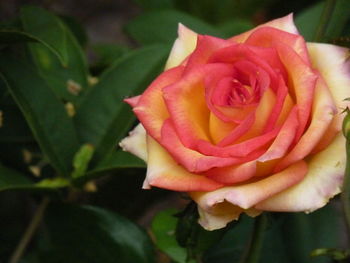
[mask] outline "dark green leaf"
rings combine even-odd
[[[39,71],[59,97],[67,101],[77,102],[88,86],[87,79],[87,67],[84,55],[79,45],[73,35],[59,18],[41,8],[28,6],[21,9],[21,18],[24,30],[52,46],[57,50],[62,58],[62,64],[52,53],[49,49],[39,43],[34,43],[28,44],[31,55]]]
[[[6,167],[1,164],[0,165],[0,191],[12,189],[25,188],[29,188],[33,187],[34,183],[26,177],[20,173],[12,169]]]
[[[74,18],[76,17],[64,16],[60,16],[60,17],[65,24],[74,35],[77,40],[82,47],[85,47],[88,41],[88,37],[83,26]]]
[[[219,24],[224,23],[234,18],[245,18],[250,19],[259,12],[260,9],[269,8],[272,2],[276,2],[276,0],[246,0],[242,1],[232,0],[220,0],[220,2],[215,1],[211,0],[191,1],[185,0],[174,0],[176,7],[186,12],[202,19],[207,22],[215,24]]]
[[[201,258],[204,252],[215,244],[221,239],[223,235],[226,230],[224,229],[215,230],[211,231],[207,231],[202,227],[198,224],[198,220],[199,216],[197,206],[194,202],[190,202],[187,206],[183,211],[177,214],[178,220],[175,233],[178,244],[186,248],[187,252],[187,259],[191,259],[195,260]]]
[[[72,121],[68,116],[66,111],[63,105],[52,92],[45,81],[26,63],[12,57],[3,55],[0,60],[0,72],[11,93],[21,110],[42,150],[50,161],[52,165],[60,175],[69,175],[71,168],[71,161],[75,152],[78,148],[78,143],[74,126]]]
[[[54,48],[59,54],[63,65],[68,65],[68,57],[66,45],[66,35],[64,26],[59,19],[47,11],[41,8],[32,6],[21,7],[21,12],[20,16],[24,30],[28,34],[44,41]]]
[[[323,9],[325,2],[323,1],[316,4],[306,9],[302,12],[297,15],[295,21],[299,31],[304,37],[308,41],[312,40],[316,32]],[[326,40],[331,40],[340,36],[341,36],[346,24],[349,20],[350,16],[350,1],[346,0],[338,0],[334,9],[333,14],[329,22],[325,35]]]
[[[240,259],[249,240],[252,231],[253,223],[253,219],[247,216],[243,215],[237,222],[233,222],[229,229],[220,241],[215,245],[204,253],[204,263],[226,263],[228,258],[232,262],[239,262]]]
[[[97,57],[96,61],[94,64],[94,68],[97,68],[98,72],[101,69],[106,69],[104,68],[108,67],[118,59],[129,52],[130,50],[129,48],[124,46],[113,44],[104,44],[100,43],[92,46],[93,50]]]
[[[248,20],[240,19],[234,19],[229,21],[228,21],[225,23],[220,25],[219,28],[224,34],[226,38],[228,38],[239,34],[249,30],[253,28],[254,26],[252,22]]]
[[[174,209],[168,209],[158,213],[154,218],[152,222],[152,231],[154,235],[156,244],[159,249],[170,257],[175,261],[179,263],[186,263],[187,253],[186,249],[182,247],[177,243],[175,235],[175,231],[177,222],[177,218],[174,215],[179,212]]]
[[[31,132],[20,111],[17,106],[13,105],[3,105],[0,101],[0,142],[6,142],[4,143],[15,142],[33,142],[34,139]]]
[[[106,154],[110,154],[117,143],[131,127],[135,119],[131,111],[129,106],[124,103],[123,99],[129,96],[140,94],[160,71],[169,50],[163,46],[152,46],[132,52],[118,61],[102,75],[99,81],[87,95],[84,100],[75,117],[75,121],[80,135],[84,143],[91,143],[96,149],[96,157],[100,160],[106,158]]]
[[[135,262],[140,263],[149,263],[154,262],[153,248],[150,240],[144,231],[128,220],[114,213],[100,208],[89,206],[77,206],[52,204],[47,210],[44,219],[47,234],[42,245],[41,262],[60,263],[64,262],[67,263],[125,263]]]
[[[107,172],[119,169],[130,168],[145,168],[146,164],[140,159],[132,154],[129,153],[121,150],[116,150],[118,151],[113,151],[113,153],[102,161],[99,164],[96,168],[91,171],[88,172],[89,175],[96,173]]]
[[[343,261],[349,258],[350,258],[350,249],[344,250],[337,249],[331,248],[319,248],[314,250],[313,250],[311,254],[312,257],[325,256],[326,256],[335,260],[339,261]]]
[[[292,263],[296,262],[301,263],[325,263],[330,261],[324,257],[310,258],[310,254],[314,249],[328,247],[340,247],[341,241],[341,217],[332,204],[310,214],[300,213],[273,213],[269,218],[269,222],[265,234],[261,256],[260,263]],[[238,222],[227,232],[222,240],[215,246],[207,251],[204,258],[204,262],[209,263],[225,263],[228,257],[234,262],[238,262],[250,238],[253,219],[242,215]]]
[[[127,24],[125,29],[127,33],[139,43],[144,45],[156,43],[173,43],[177,37],[177,28],[179,23],[181,23],[198,33],[222,37],[223,33],[218,29],[188,14],[173,10],[159,10],[146,13],[138,17]]]
[[[283,237],[285,246],[287,249],[288,255],[292,262],[309,263],[310,261],[310,254],[314,249],[328,247],[340,247],[340,241],[339,237],[342,231],[341,228],[341,218],[340,211],[339,213],[331,203],[325,207],[308,215],[303,213],[293,213],[287,214],[283,224],[281,233]],[[327,258],[319,257],[313,258],[312,262],[328,262]]]
[[[148,9],[155,9],[168,8],[172,8],[174,5],[173,0],[134,0],[134,2],[135,2],[141,6],[143,8],[147,10]]]

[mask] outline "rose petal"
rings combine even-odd
[[[139,101],[141,96],[142,95],[137,95],[139,96],[136,96],[124,99],[124,102],[128,103],[131,107],[135,107]]]
[[[276,97],[271,89],[267,89],[264,93],[259,103],[259,104],[255,110],[255,120],[253,125],[251,125],[250,129],[245,132],[242,137],[237,138],[236,134],[234,129],[232,133],[227,136],[218,143],[218,146],[226,146],[231,144],[235,142],[237,143],[259,136],[262,132],[270,116],[276,102]]]
[[[223,157],[251,157],[251,158],[260,156],[265,150],[261,149],[264,146],[270,143],[277,135],[280,129],[281,128],[277,127],[271,131],[259,136],[247,140],[239,143],[223,147],[221,147],[214,145],[207,141],[201,140],[198,141],[198,145],[197,149],[204,155],[211,155]]]
[[[340,192],[345,169],[346,160],[345,139],[342,134],[338,134],[332,143],[323,151],[313,156],[308,163],[308,172],[305,177],[301,182],[290,188],[261,202],[255,206],[258,209],[273,211],[280,211],[297,212],[302,211],[311,212],[325,205],[329,199]]]
[[[220,183],[222,183],[226,185],[231,185],[236,183],[245,181],[253,177],[256,173],[257,162],[256,161],[252,161],[250,162],[245,163],[238,165],[230,166],[214,168],[205,172],[205,174],[207,177],[212,179]]]
[[[299,34],[297,29],[294,23],[293,17],[292,13],[284,17],[273,20],[270,21],[264,24],[262,24],[258,26],[253,29],[239,35],[233,37],[228,40],[236,42],[240,43],[244,42],[250,35],[258,29],[262,27],[272,27],[293,34]]]
[[[173,83],[179,79],[183,71],[183,67],[180,66],[164,72],[155,80],[152,83],[145,91],[141,96],[138,103],[133,109],[136,115],[147,131],[154,139],[160,140],[161,134],[161,128],[164,122],[169,116],[168,112],[163,99],[162,89],[166,86]]]
[[[302,58],[305,63],[309,65],[310,61],[307,48],[306,43],[303,37],[299,35],[293,34],[270,27],[260,27],[255,30],[248,38],[244,43],[249,45],[262,47],[269,48],[274,48],[278,45],[282,44],[287,46],[291,48]]]
[[[213,207],[211,208],[210,212],[203,210],[199,205],[198,207],[199,217],[200,215],[199,223],[203,228],[209,231],[219,229],[224,227],[230,222],[238,219],[240,215],[243,211],[243,209],[237,206],[235,206],[227,202],[221,202],[223,203],[219,203]]]
[[[298,120],[297,111],[296,105],[290,113],[287,119],[283,125],[278,135],[272,144],[268,149],[258,160],[262,162],[268,161],[274,159],[280,158],[284,156],[287,152],[289,148],[292,144],[294,140],[297,130],[299,124]]]
[[[186,72],[193,71],[191,70],[195,68],[198,66],[206,64],[211,55],[217,50],[227,46],[232,45],[232,43],[226,40],[206,35],[198,35],[197,45],[195,49],[189,58],[186,65]]]
[[[217,203],[221,203],[227,201],[244,209],[247,209],[252,207],[266,199],[286,189],[287,189],[301,181],[307,173],[307,166],[304,161],[300,161],[280,172],[258,181],[237,186],[225,187],[209,192],[193,192],[189,195],[197,202],[199,206],[206,211],[210,211]]]
[[[333,45],[316,43],[308,43],[307,45],[313,67],[318,70],[324,79],[331,93],[338,110],[340,112],[350,105],[349,101],[343,100],[350,97],[350,56],[349,49]],[[337,114],[334,119],[329,128],[321,140],[315,151],[318,151],[323,149],[332,141],[334,137],[341,129],[344,114]]]
[[[170,115],[177,133],[179,135],[180,139],[185,146],[195,150],[198,140],[212,141],[209,134],[209,119],[210,113],[206,104],[204,89],[204,77],[209,74],[220,74],[227,71],[232,72],[231,68],[227,65],[223,64],[209,64],[211,65],[197,66],[194,70],[190,71],[174,84],[163,89],[164,98]]]
[[[257,210],[253,208],[245,210],[237,206],[235,206],[227,202],[222,202],[224,203],[219,203],[212,207],[211,211],[205,211],[198,205],[198,211],[200,216],[199,223],[204,228],[209,231],[218,229],[223,228],[230,222],[238,219],[240,214],[243,212],[252,217],[255,217],[261,214],[261,211]]]
[[[290,83],[288,85],[291,96],[295,96],[296,103],[298,107],[299,127],[297,133],[296,140],[298,140],[303,133],[308,122],[310,117],[310,113],[313,101],[314,90],[318,76],[312,70],[294,50],[288,46],[283,44],[276,44],[276,47],[281,59],[287,70],[290,79]]]
[[[222,167],[229,166],[235,164],[241,163],[248,160],[248,158],[225,158],[214,156],[204,155],[197,151],[187,148],[182,144],[177,135],[170,119],[169,119],[164,122],[162,129],[162,135],[161,144],[171,155],[175,161],[179,163],[186,168],[189,172],[199,173],[211,169],[215,167]]]
[[[316,85],[316,89],[313,104],[311,123],[306,131],[297,143],[296,145],[280,163],[276,167],[275,171],[279,171],[291,164],[306,157],[314,148],[320,140],[325,133],[329,126],[332,121],[336,111],[331,95],[328,90],[327,86],[321,78],[319,78]],[[300,116],[299,118],[299,124],[300,122]]]
[[[177,164],[165,149],[149,136],[147,136],[147,148],[148,152],[147,173],[143,188],[148,188],[152,186],[175,191],[212,191],[224,186],[204,176],[191,173],[181,166]]]
[[[175,41],[167,61],[166,63],[165,70],[175,67],[179,65],[185,60],[188,55],[192,53],[195,48],[197,43],[197,39],[198,35],[194,32],[185,26],[180,23],[179,22],[178,29],[178,37]]]
[[[132,153],[146,162],[147,162],[147,155],[146,136],[146,132],[142,124],[138,124],[133,130],[129,132],[129,136],[124,138],[119,144],[120,147],[125,151]]]
[[[350,97],[350,54],[349,49],[341,47],[328,44],[312,43],[308,43],[307,45],[313,67],[317,69],[325,81],[331,93],[335,103],[339,110],[342,110],[348,106],[349,102],[343,99]]]

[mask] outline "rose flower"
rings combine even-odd
[[[347,107],[345,98],[350,97],[350,67],[348,49],[328,44],[306,43],[295,27],[292,15],[268,22],[244,33],[226,40],[205,35],[199,35],[182,25],[179,26],[178,35],[167,62],[165,71],[155,79],[142,95],[126,99],[141,123],[120,144],[122,148],[142,158],[147,164],[147,174],[143,187],[148,189],[152,186],[177,191],[185,191],[197,203],[200,216],[199,223],[208,230],[221,228],[244,212],[253,217],[264,211],[311,212],[325,205],[329,199],[340,192],[345,168],[345,140],[340,131],[344,115],[341,111]]]

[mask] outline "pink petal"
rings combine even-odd
[[[152,186],[175,191],[212,191],[223,186],[223,185],[212,180],[204,176],[188,172],[187,170],[180,165],[178,165],[165,149],[149,136],[148,135],[147,140],[148,159],[147,164],[147,173],[143,188],[148,188]]]

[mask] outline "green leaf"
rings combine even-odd
[[[300,213],[270,213],[261,253],[260,263],[292,263],[296,262],[301,263],[325,263],[330,261],[326,258],[320,257],[310,258],[311,252],[318,248],[322,248],[341,247],[341,234],[342,230],[341,215],[333,205],[329,205],[310,214]],[[204,262],[209,263],[226,263],[229,257],[234,262],[238,262],[249,240],[254,219],[248,217],[243,215],[230,229],[225,235],[223,239],[205,253]]]
[[[47,235],[42,241],[40,262],[61,263],[63,262],[68,263],[128,263],[132,262],[143,263],[149,263],[154,262],[153,248],[150,240],[146,233],[137,226],[128,220],[112,212],[100,208],[89,206],[77,206],[57,204],[51,204],[48,208],[44,217],[44,223],[47,228],[45,232]]]
[[[59,177],[54,177],[56,178],[52,178],[44,179],[34,185],[38,188],[51,189],[59,188],[63,188],[69,186],[70,186],[70,181],[65,178]]]
[[[12,169],[6,167],[1,164],[0,165],[0,191],[14,189],[26,188],[30,188],[33,187],[34,183],[24,175]]]
[[[82,47],[85,47],[88,41],[88,37],[83,26],[74,18],[76,17],[66,16],[60,16],[60,18],[65,24],[73,34],[79,43]]]
[[[187,260],[191,259],[196,260],[202,257],[204,252],[218,242],[222,237],[226,230],[227,229],[222,229],[210,231],[206,231],[203,227],[198,224],[198,220],[199,216],[197,206],[194,202],[190,202],[184,210],[177,214],[178,219],[175,233],[177,242],[181,246],[186,248],[187,252]]]
[[[93,155],[94,149],[95,148],[91,145],[89,144],[85,144],[83,145],[82,145],[78,152],[75,155],[73,160],[73,164],[74,170],[72,174],[72,178],[76,178],[80,177],[84,175],[88,167],[88,165]]]
[[[101,76],[98,83],[93,88],[86,96],[74,119],[80,136],[83,142],[92,144],[96,149],[95,153],[98,160],[106,158],[107,154],[111,153],[117,143],[131,127],[135,119],[134,115],[131,111],[129,106],[122,100],[127,97],[140,94],[155,77],[160,71],[164,63],[169,50],[163,46],[152,46],[132,52],[119,60]]]
[[[204,253],[203,261],[206,263],[226,263],[228,258],[232,262],[239,262],[251,234],[253,225],[253,219],[245,215],[241,215],[238,221],[231,223],[228,230],[225,234],[222,239]]]
[[[128,34],[139,43],[145,45],[156,43],[173,43],[177,37],[177,32],[178,24],[181,23],[198,33],[222,37],[223,33],[218,29],[197,18],[191,16],[191,15],[174,10],[158,10],[156,11],[148,12],[134,19],[126,25],[125,29]]]
[[[34,139],[30,130],[22,114],[16,105],[7,105],[2,104],[0,99],[0,142],[9,143],[9,142],[13,143],[24,142],[33,142]]]
[[[129,153],[121,150],[116,150],[118,151],[113,151],[110,155],[99,163],[98,166],[91,171],[87,173],[91,175],[97,173],[108,172],[119,169],[132,168],[146,168],[146,166],[145,162],[140,159],[132,154]]]
[[[170,258],[179,263],[186,263],[187,253],[186,248],[180,247],[176,240],[175,233],[177,223],[177,219],[174,215],[179,212],[174,209],[168,209],[160,212],[155,216],[152,222],[152,231],[154,235],[155,239],[155,243],[160,250],[168,255]]]
[[[92,48],[94,52],[97,56],[97,60],[94,65],[95,68],[105,68],[109,66],[118,59],[129,52],[130,50],[129,48],[121,45],[101,43],[100,44],[96,44],[92,46]]]
[[[341,213],[331,204],[310,214],[300,213],[293,213],[285,214],[285,218],[282,227],[281,232],[288,255],[292,262],[309,263],[310,261],[310,254],[314,249],[328,247],[340,247],[340,234],[343,230],[341,228]],[[313,259],[312,262],[319,263],[328,262],[327,258],[319,257]]]
[[[253,28],[254,26],[252,22],[248,20],[242,19],[233,19],[219,25],[220,30],[224,33],[227,38],[234,36],[247,31]]]
[[[28,44],[31,55],[39,71],[59,97],[67,101],[77,102],[88,87],[87,78],[87,67],[84,55],[77,41],[61,20],[45,10],[38,7],[27,6],[21,9],[21,18],[24,30],[52,46],[58,51],[63,60],[59,61],[49,49],[39,43],[32,43]]]
[[[307,41],[312,41],[317,29],[319,22],[325,3],[326,2],[322,1],[304,10],[296,16],[295,22],[297,26],[299,31],[304,37]],[[325,36],[327,40],[331,40],[340,36],[341,36],[346,24],[349,20],[350,14],[350,1],[346,0],[336,0],[336,5],[326,31]]]
[[[3,55],[0,60],[0,73],[10,92],[23,114],[42,150],[58,173],[62,175],[69,175],[71,168],[71,161],[78,147],[78,143],[76,134],[72,120],[68,116],[66,111],[63,105],[53,93],[44,80],[26,63],[17,58],[12,58],[11,56]]]
[[[174,5],[173,0],[134,0],[134,2],[135,2],[141,6],[142,8],[147,9],[157,9],[168,8],[172,8]]]
[[[33,6],[26,6],[21,8],[20,12],[20,16],[24,30],[26,33],[31,35],[46,42],[51,46],[55,48],[59,54],[63,65],[67,66],[68,62],[68,57],[66,45],[66,36],[65,29],[61,21],[56,17],[52,14],[45,10],[41,8]]]

